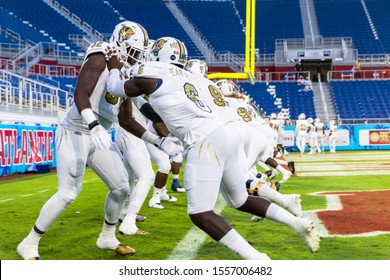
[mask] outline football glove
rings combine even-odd
[[[111,137],[105,128],[99,124],[97,125],[96,125],[90,130],[91,134],[91,137],[92,141],[97,149],[108,149],[110,148],[112,144],[112,140]]]
[[[171,137],[169,136],[167,137],[163,137],[159,138],[156,140],[154,145],[166,153],[170,156],[175,156],[183,152],[183,147],[179,139],[175,137]]]

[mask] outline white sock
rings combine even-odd
[[[294,228],[296,222],[298,218],[286,210],[279,206],[273,203],[271,203],[266,212],[266,213],[265,217],[272,220],[285,224],[293,228]]]
[[[172,179],[179,179],[179,174],[172,174]]]
[[[278,165],[276,168],[276,170],[283,174],[286,174],[290,172],[284,168],[279,164]]]
[[[267,171],[271,169],[270,168],[268,165],[261,161],[260,160],[257,164],[262,168],[265,170],[263,171]]]
[[[162,193],[162,189],[157,189],[159,188],[154,187],[153,197],[160,197],[161,193]]]
[[[258,191],[258,195],[265,198],[269,199],[270,201],[284,205],[283,196],[283,194],[282,194],[277,191],[273,189],[268,185],[263,183]]]
[[[224,237],[219,240],[219,242],[234,252],[238,254],[244,258],[245,259],[263,259],[263,254],[258,251],[249,244],[242,236],[238,234],[236,230],[232,229],[224,236]]]
[[[274,158],[275,161],[280,165],[282,165],[287,166],[288,164],[288,162],[287,161]]]
[[[116,225],[110,225],[105,222],[103,224],[103,228],[101,234],[99,235],[104,236],[111,237],[115,237],[115,235]]]
[[[122,223],[125,224],[130,224],[135,226],[136,224],[136,220],[137,214],[127,214],[125,218]]]
[[[33,228],[25,239],[27,243],[32,244],[38,244],[43,235],[44,234],[40,234],[35,231],[34,228]]]

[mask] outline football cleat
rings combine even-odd
[[[129,246],[123,245],[124,244],[120,244],[116,247],[115,252],[121,255],[134,254],[136,252],[135,249]]]
[[[289,167],[293,175],[294,173],[295,175],[295,165],[294,161],[289,161],[288,163],[288,167]]]
[[[320,248],[320,237],[317,232],[314,226],[313,222],[305,218],[299,218],[297,223],[296,225],[296,229],[297,233],[303,237],[307,245],[312,253],[318,252]]]
[[[302,215],[301,200],[300,195],[294,194],[288,194],[283,196],[286,198],[285,204],[285,208],[291,213],[297,217],[302,217]]]
[[[267,170],[265,173],[268,178],[270,178],[273,172],[272,170]]]
[[[109,250],[117,252],[117,253],[122,255],[133,254],[135,253],[135,249],[131,247],[122,244],[114,237],[109,237],[100,235],[96,243],[97,247],[104,250]]]
[[[38,252],[38,245],[34,245],[26,244],[27,243],[25,239],[17,246],[17,253],[25,260],[40,260],[40,258]]]
[[[270,186],[270,188],[279,192],[280,188],[280,183],[278,182],[272,182]]]
[[[147,219],[146,216],[139,215],[137,214],[136,218],[136,222],[143,222]]]
[[[164,207],[161,203],[160,199],[155,199],[157,198],[153,197],[149,200],[148,206],[152,208],[161,209],[165,208]]]
[[[280,183],[283,183],[287,181],[292,175],[293,174],[289,171],[285,173],[283,173],[282,180],[281,179]]]
[[[252,216],[251,219],[251,221],[256,222],[260,222],[265,220],[265,218],[257,216]]]
[[[177,198],[171,196],[166,193],[161,193],[160,198],[161,201],[174,202],[178,201],[177,200]]]
[[[149,233],[138,228],[134,226],[122,226],[123,224],[123,222],[119,228],[119,233],[126,235],[148,235]]]
[[[172,191],[179,192],[185,192],[185,189],[181,186],[180,185],[178,179],[173,179],[171,187]]]

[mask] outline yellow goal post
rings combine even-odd
[[[232,73],[234,72],[226,73],[221,72],[219,73],[214,73],[208,74],[208,79],[248,79],[252,84],[256,83],[254,78],[255,74],[255,20],[256,0],[246,0],[246,16],[245,39],[245,61],[244,72],[238,72]]]

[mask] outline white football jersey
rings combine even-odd
[[[97,84],[96,84],[90,97],[91,107],[98,119],[101,125],[107,129],[111,127],[112,123],[118,123],[118,115],[120,102],[120,98],[107,93],[106,84],[109,74],[108,68],[106,67],[99,77]],[[75,103],[74,102],[67,112],[64,118],[61,122],[62,126],[73,131],[80,131],[84,133],[89,133],[88,125],[78,111]],[[86,62],[91,54],[98,53],[104,53],[104,48],[110,44],[102,41],[98,41],[90,45],[86,51],[84,63]]]
[[[303,120],[297,120],[296,123],[296,134],[306,134],[307,132],[308,125],[308,121],[305,119]]]
[[[146,77],[159,79],[161,82],[154,92],[149,95],[149,102],[154,109],[162,118],[170,132],[180,140],[184,146],[184,154],[190,148],[201,141],[215,129],[224,124],[217,114],[207,103],[200,92],[210,92],[209,84],[204,82],[208,79],[198,79],[192,74],[171,64],[161,62],[149,61],[140,65],[134,73],[134,77]]]

